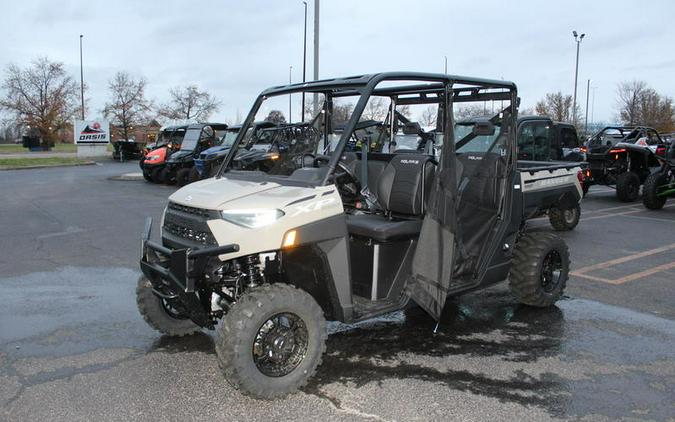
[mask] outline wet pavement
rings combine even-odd
[[[675,214],[673,207],[656,214],[642,211],[639,203],[625,207],[604,190],[592,191],[584,204],[584,218],[577,231],[565,234],[579,276],[571,277],[567,297],[552,308],[540,310],[518,305],[504,285],[456,298],[448,303],[437,334],[432,333],[435,323],[416,307],[357,325],[331,324],[326,356],[314,379],[300,392],[282,400],[261,402],[242,396],[225,382],[217,366],[211,332],[178,339],[161,336],[149,328],[138,314],[135,303],[137,239],[145,215],[159,215],[172,188],[109,180],[113,175],[134,171],[133,163],[106,163],[97,167],[8,172],[0,190],[7,199],[0,207],[1,239],[0,294],[0,420],[326,420],[589,420],[675,420],[675,324],[671,262]],[[610,282],[657,267],[665,269],[620,284]],[[533,230],[551,230],[543,219],[531,222]],[[654,235],[637,237],[646,231]]]

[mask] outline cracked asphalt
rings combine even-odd
[[[594,186],[583,203],[582,221],[575,231],[563,234],[570,247],[573,265],[566,298],[550,309],[535,309],[519,305],[503,285],[450,300],[437,333],[433,333],[435,322],[416,308],[355,325],[331,324],[326,356],[314,379],[301,392],[278,401],[257,401],[243,396],[226,383],[217,366],[211,332],[179,339],[165,338],[147,327],[136,310],[134,290],[137,277],[138,236],[146,215],[158,218],[173,188],[140,182],[112,181],[110,177],[136,170],[137,163],[106,162],[96,166],[1,172],[0,193],[0,360],[0,421],[161,420],[308,420],[465,420],[575,420],[590,421],[637,420],[675,421],[675,295],[672,288],[675,241],[675,201],[660,212],[645,211],[640,203],[619,204],[609,189]],[[530,222],[531,230],[551,230],[545,218]]]

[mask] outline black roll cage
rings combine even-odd
[[[342,132],[340,139],[328,162],[328,169],[319,185],[329,184],[343,152],[371,96],[397,97],[396,105],[442,103],[447,88],[452,90],[452,97],[448,103],[452,110],[452,103],[508,100],[514,109],[519,104],[516,84],[509,81],[467,77],[462,76],[416,72],[385,72],[380,73],[277,86],[265,90],[258,96],[245,120],[239,133],[215,177],[220,178],[228,170],[238,148],[264,100],[271,96],[286,95],[296,93],[325,94],[325,99],[322,112],[326,113],[324,122],[330,122],[332,99],[358,95],[359,99],[354,108],[349,121]],[[378,84],[386,81],[419,82],[421,84],[377,88]],[[510,146],[512,157],[515,157],[515,137]],[[512,113],[513,123],[511,130],[515,130],[517,114]],[[445,123],[452,125],[455,117],[449,112],[450,121]],[[466,86],[451,88],[457,84]],[[324,135],[329,132],[324,129]]]

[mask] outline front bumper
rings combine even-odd
[[[171,249],[149,240],[152,226],[152,218],[147,217],[141,240],[141,249],[140,266],[141,270],[151,283],[153,287],[153,292],[159,297],[166,299],[176,299],[180,302],[188,317],[199,326],[213,328],[213,322],[210,316],[210,297],[199,296],[195,290],[195,286],[197,279],[201,278],[209,257],[238,252],[239,246],[235,244],[194,248]]]

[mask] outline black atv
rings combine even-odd
[[[588,184],[601,184],[609,186],[615,186],[618,199],[625,202],[634,202],[639,196],[640,185],[646,181],[653,169],[660,165],[656,155],[661,151],[665,151],[665,145],[656,130],[646,127],[638,126],[636,127],[606,127],[591,138],[586,144],[590,175],[586,180]]]
[[[227,128],[227,124],[213,123],[190,124],[187,129],[179,151],[174,152],[167,160],[166,164],[160,175],[160,179],[163,183],[170,184],[178,184],[178,186],[183,186],[197,179],[189,177],[194,166],[194,161],[202,151],[217,145],[221,142]]]
[[[646,208],[653,210],[658,210],[663,208],[668,197],[675,197],[675,143],[671,143],[666,152],[664,147],[657,151],[656,158],[660,161],[661,167],[659,171],[653,173],[645,180],[643,188],[643,203]],[[659,153],[664,150],[663,156]]]

